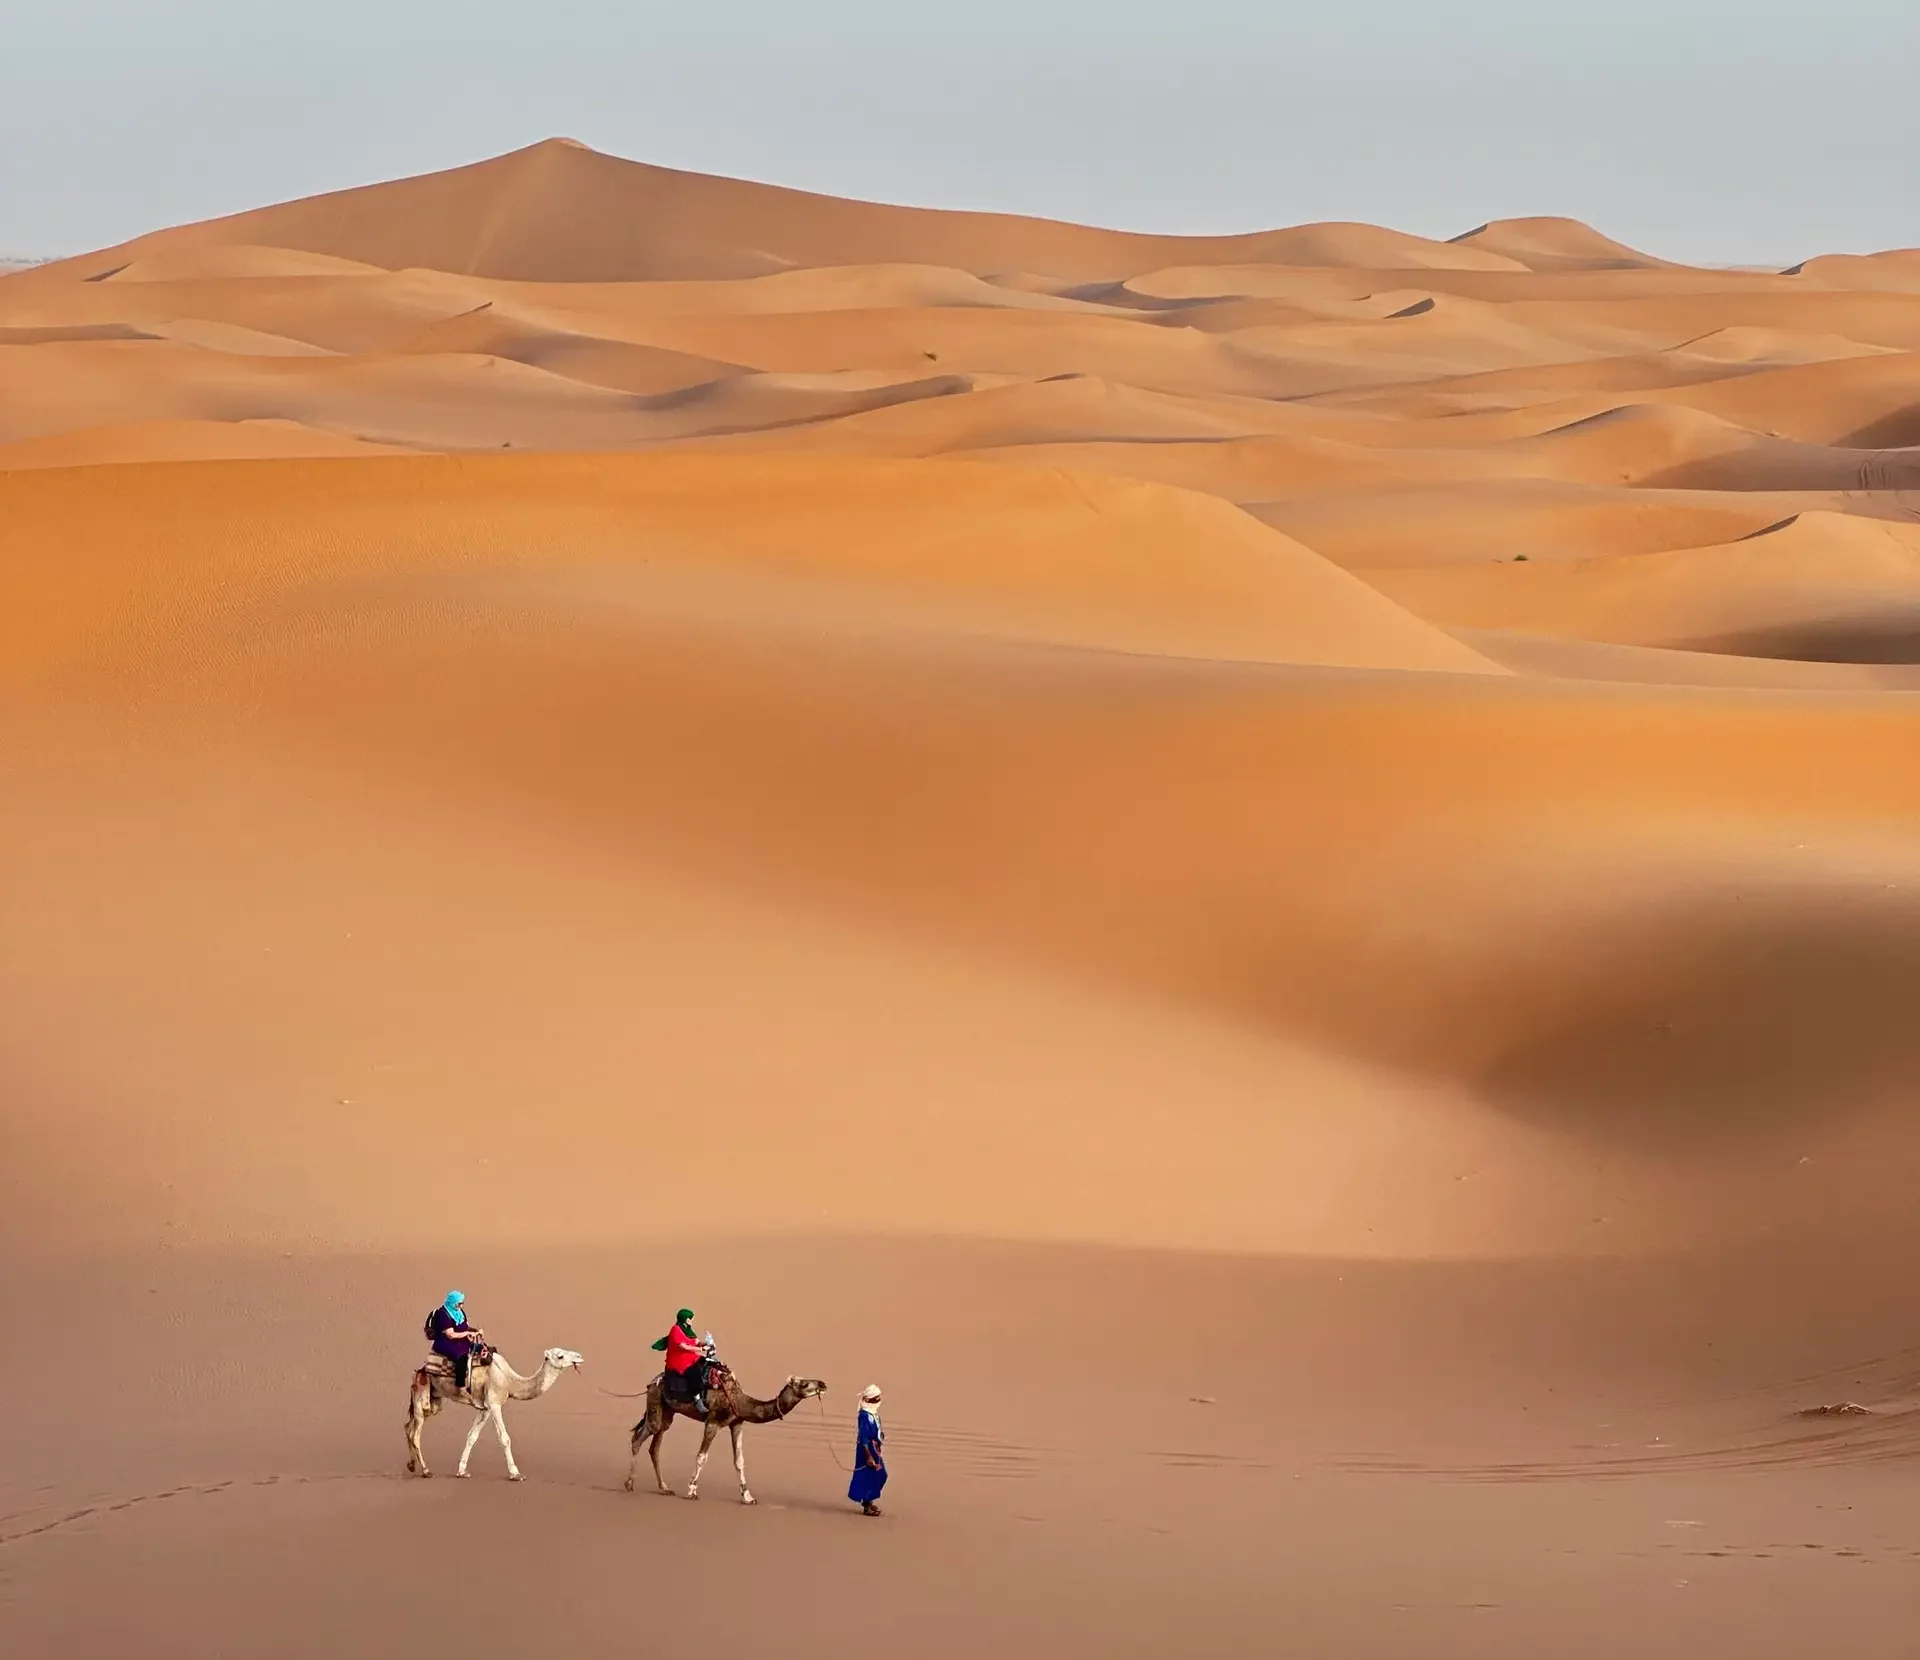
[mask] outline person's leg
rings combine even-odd
[[[463,1393],[467,1390],[470,1362],[470,1355],[463,1351],[450,1357],[453,1373],[455,1387]]]

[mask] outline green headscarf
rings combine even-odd
[[[696,1336],[693,1327],[694,1311],[688,1308],[682,1308],[676,1314],[676,1325],[690,1340]],[[651,1349],[664,1352],[668,1347],[669,1338],[663,1337],[652,1344]]]

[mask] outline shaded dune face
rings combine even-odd
[[[436,1114],[462,1111],[516,1140],[515,1172],[470,1171],[480,1201],[558,1238],[632,1231],[627,1204],[579,1146],[645,1157],[647,1091],[718,1102],[749,1132],[715,1214],[817,1228],[871,1224],[783,1103],[824,1115],[836,1136],[881,1112],[915,1153],[885,1221],[1008,1234],[1362,1255],[1581,1253],[1607,1182],[1635,1201],[1609,1251],[1693,1238],[1688,1183],[1711,1170],[1728,1231],[1762,1227],[1782,1159],[1816,1196],[1838,1146],[1898,1164],[1897,1097],[1915,1065],[1914,840],[1920,805],[1920,293],[1905,255],[1754,273],[1686,269],[1562,219],[1495,222],[1447,243],[1343,223],[1199,240],[846,202],[654,169],[554,143],[460,170],[242,214],[0,278],[0,711],[37,781],[9,818],[12,1018],[0,1057],[39,1108],[9,1127],[21,1160],[95,1179],[49,1126],[68,1110],[133,1134],[144,1080],[210,1106],[178,1132],[230,1186],[179,1171],[226,1227],[279,1226],[277,1167],[333,1172],[310,1205],[377,1238],[402,1182],[376,1165],[378,1082],[315,1084],[390,996],[434,1046],[365,1062],[407,1080],[383,1132],[421,1158]],[[169,962],[251,991],[258,1043],[232,1047]],[[283,974],[248,929],[263,914],[332,942]],[[545,998],[584,962],[658,996]],[[117,857],[178,900],[95,902]],[[74,1036],[90,995],[128,1008],[115,1046]],[[540,1097],[550,1135],[526,1132],[491,1078]],[[441,885],[435,838],[455,850],[478,922]],[[906,1042],[848,1014],[895,994]],[[379,936],[392,956],[353,971],[345,942]],[[1463,1187],[1462,1163],[1501,1173],[1498,1199]],[[245,1103],[313,1098],[342,1110],[254,1113]]]
[[[1476,1075],[1492,1100],[1540,1122],[1658,1147],[1712,1155],[1728,1148],[1780,1150],[1856,1115],[1904,1105],[1920,1055],[1920,1034],[1909,1015],[1920,989],[1920,911],[1911,900],[1889,904],[1881,883],[1854,889],[1626,918],[1574,942],[1584,961],[1560,1000],[1529,1025],[1504,1034],[1499,1051]]]
[[[1329,998],[1321,987],[1290,1010],[1284,996],[1266,1007],[1267,1018],[1298,1020],[1383,1063],[1458,1084],[1506,1115],[1574,1141],[1691,1161],[1703,1170],[1731,1161],[1787,1161],[1861,1119],[1905,1108],[1920,1046],[1909,1012],[1920,983],[1920,911],[1877,879],[1784,894],[1757,880],[1744,895],[1650,894],[1624,899],[1595,916],[1556,915],[1552,894],[1532,895],[1552,923],[1497,931],[1480,941],[1469,959],[1405,946],[1337,966],[1344,996]],[[1358,987],[1391,982],[1411,987],[1362,997]]]
[[[1891,611],[1883,606],[1864,607],[1854,615],[1733,632],[1686,643],[1693,649],[1751,657],[1830,663],[1920,665],[1920,604]]]

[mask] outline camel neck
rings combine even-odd
[[[540,1370],[530,1376],[519,1375],[503,1358],[496,1355],[495,1363],[500,1369],[505,1379],[509,1398],[522,1401],[536,1398],[543,1394],[550,1385],[553,1375],[544,1363]]]
[[[769,1400],[758,1400],[748,1396],[744,1402],[743,1421],[761,1423],[776,1421],[788,1415],[797,1401],[789,1402],[784,1388],[777,1396]]]

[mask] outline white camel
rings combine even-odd
[[[460,1456],[456,1476],[466,1479],[470,1458],[482,1430],[490,1420],[505,1455],[510,1481],[522,1480],[504,1420],[504,1402],[534,1400],[545,1394],[564,1371],[584,1365],[582,1355],[560,1347],[547,1349],[539,1372],[529,1378],[521,1375],[495,1350],[484,1365],[474,1362],[468,1392],[456,1389],[449,1365],[431,1363],[414,1371],[406,1430],[409,1449],[408,1472],[430,1477],[421,1444],[421,1432],[426,1420],[438,1412],[443,1402],[457,1401],[473,1408],[476,1416]]]

